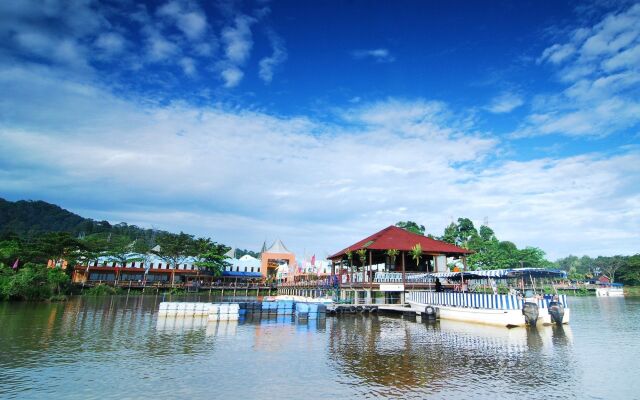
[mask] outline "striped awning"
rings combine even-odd
[[[521,278],[566,278],[567,276],[566,272],[561,270],[555,270],[540,268],[515,268],[513,269],[479,270],[462,272],[449,272],[433,273],[430,275],[434,278],[441,278],[445,279],[458,280],[462,277],[467,280],[480,279],[498,279]]]

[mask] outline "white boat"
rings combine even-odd
[[[567,295],[543,296],[525,298],[515,295],[503,295],[482,293],[454,292],[410,291],[406,296],[406,302],[411,308],[427,313],[435,313],[443,320],[453,320],[508,327],[531,325],[569,324],[570,319],[570,310],[567,303]],[[563,276],[563,272],[532,268],[520,268],[522,269],[499,270],[464,272],[465,280],[495,278],[500,279],[530,277],[535,276],[540,277]],[[438,278],[460,279],[461,273],[437,273],[431,275]]]
[[[617,284],[613,284],[602,287],[596,289],[596,297],[624,297],[624,290],[622,285]]]

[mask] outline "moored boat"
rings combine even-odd
[[[596,289],[596,297],[624,297],[624,292],[623,285],[614,283],[615,284],[604,285]]]
[[[546,295],[531,293],[527,297],[517,294],[505,294],[458,292],[410,291],[407,295],[406,301],[413,309],[424,310],[428,307],[436,308],[440,319],[446,319],[509,327],[531,325],[568,324],[570,320],[570,310],[567,303],[567,295]],[[522,284],[526,278],[533,282],[538,278],[565,277],[565,272],[534,268],[522,268],[516,269],[441,273],[429,274],[435,279],[443,278],[461,282],[473,280],[504,279],[518,279]],[[461,284],[461,289],[466,286]]]

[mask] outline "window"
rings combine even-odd
[[[150,268],[154,268],[154,264],[152,262],[150,265]]]
[[[162,263],[159,263],[158,265],[158,269],[162,269]]]

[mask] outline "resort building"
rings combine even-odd
[[[228,260],[229,264],[223,272],[223,277],[239,278],[262,279],[261,266],[260,260],[249,255],[244,255],[239,258],[232,258]]]
[[[237,258],[235,249],[231,249],[226,255],[228,264],[220,276],[216,276],[210,271],[196,264],[197,260],[192,257],[187,258],[177,266],[169,264],[164,260],[153,254],[128,254],[126,258],[131,261],[124,263],[115,262],[112,257],[100,257],[88,264],[75,266],[71,281],[75,283],[92,283],[121,284],[125,282],[134,285],[169,285],[173,286],[194,285],[233,285],[282,280],[291,278],[297,273],[295,257],[280,240],[276,240],[268,249],[264,248],[260,259],[247,255]],[[54,263],[50,262],[50,267],[54,267]],[[327,270],[326,264],[322,269]]]
[[[290,279],[296,274],[296,261],[294,253],[288,250],[281,240],[277,239],[268,249],[263,249],[261,256],[261,266],[260,270],[262,277],[269,281],[286,279]]]
[[[466,265],[466,257],[471,251],[448,243],[410,232],[395,226],[390,226],[351,245],[328,257],[332,262],[332,281],[340,290],[341,298],[354,298],[371,302],[371,297],[384,297],[387,302],[404,302],[404,293],[413,289],[418,290],[428,288],[432,284],[427,273],[449,271],[448,264],[460,261],[464,269]]]
[[[213,278],[212,274],[195,264],[196,260],[192,257],[187,258],[177,266],[167,264],[167,262],[152,254],[130,254],[126,257],[131,261],[124,263],[119,263],[108,257],[100,257],[86,265],[75,266],[72,276],[73,283],[82,283],[97,282],[111,284],[118,282],[130,282],[142,284],[175,284],[179,285],[192,282],[211,282]]]

